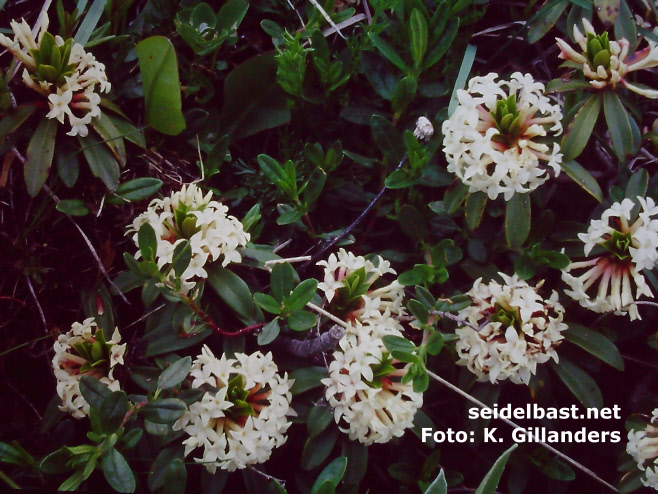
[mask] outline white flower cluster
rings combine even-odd
[[[434,130],[433,126],[430,120],[424,116],[420,116],[417,121],[415,129],[413,135],[417,138],[423,140],[427,140],[433,136]]]
[[[411,364],[405,364],[391,358],[382,340],[387,335],[401,336],[403,328],[396,317],[406,314],[402,304],[404,295],[403,288],[397,281],[362,294],[358,306],[350,310],[346,317],[348,322],[345,334],[338,344],[339,348],[333,354],[334,359],[329,365],[329,377],[321,381],[327,386],[325,397],[334,409],[334,419],[342,431],[349,434],[350,439],[359,441],[367,445],[374,443],[384,443],[395,437],[401,437],[407,428],[412,427],[415,413],[422,405],[422,393],[414,392],[412,382],[402,384],[401,379]],[[363,268],[368,288],[383,275],[389,273],[395,274],[388,262],[379,257],[375,263],[341,249],[337,256],[333,253],[327,261],[321,261],[317,264],[325,267],[324,282],[318,285],[324,292],[329,301],[340,295],[346,278]]]
[[[641,479],[642,485],[658,490],[658,409],[654,409],[651,421],[644,430],[638,431],[629,431],[628,436],[627,453],[631,455],[637,464],[638,468],[646,474]]]
[[[564,291],[582,306],[599,313],[614,311],[617,314],[629,314],[630,320],[641,319],[637,306],[634,301],[642,295],[653,298],[653,294],[640,270],[653,268],[658,260],[658,208],[652,198],[636,197],[642,207],[636,221],[629,225],[635,203],[627,197],[620,203],[615,203],[603,213],[600,220],[592,220],[587,232],[578,236],[585,243],[584,252],[587,257],[595,246],[602,246],[606,252],[591,259],[572,263],[563,270],[562,278],[572,289]],[[587,270],[578,276],[571,275],[572,270]],[[635,284],[635,298],[632,292]]]
[[[507,202],[516,193],[529,193],[548,179],[547,168],[551,168],[558,176],[562,159],[559,144],[553,143],[552,147],[535,139],[547,136],[547,126],[554,137],[562,132],[560,107],[544,96],[544,85],[534,81],[531,75],[515,72],[509,81],[496,81],[498,74],[491,73],[483,77],[473,77],[468,84],[468,90],[457,90],[459,105],[451,117],[442,124],[444,150],[448,163],[448,171],[454,173],[468,186],[470,192],[485,191],[492,200],[502,193]]]
[[[564,310],[558,301],[558,294],[554,291],[547,301],[536,292],[543,282],[532,288],[516,275],[510,276],[499,273],[506,284],[502,285],[495,281],[485,284],[480,279],[476,280],[473,287],[468,293],[473,303],[459,312],[458,316],[470,324],[458,327],[455,332],[459,338],[455,347],[459,358],[457,364],[465,366],[476,375],[479,381],[489,381],[493,384],[509,378],[511,382],[528,384],[538,365],[552,359],[558,361],[556,348],[564,337],[561,333],[568,328],[562,321]]]
[[[207,391],[201,400],[191,405],[188,410],[173,426],[174,430],[184,430],[190,437],[184,441],[186,456],[197,448],[203,448],[203,456],[194,460],[204,464],[209,472],[215,473],[217,467],[229,471],[245,468],[249,465],[266,462],[270,457],[273,449],[284,444],[287,438],[284,434],[291,424],[287,417],[296,415],[290,404],[292,397],[290,390],[294,382],[288,379],[287,373],[279,376],[277,365],[273,362],[271,353],[264,355],[259,351],[250,355],[239,353],[233,358],[216,358],[208,347],[204,346],[201,353],[193,363],[190,374],[193,388],[207,386],[213,391]]]
[[[85,319],[82,323],[75,322],[67,333],[59,335],[53,346],[55,353],[52,362],[57,383],[56,388],[58,394],[62,401],[61,410],[70,413],[76,418],[83,418],[89,414],[90,407],[80,392],[79,382],[81,375],[87,375],[97,378],[111,390],[117,392],[120,388],[120,383],[113,378],[114,367],[118,364],[123,365],[123,358],[126,348],[126,344],[120,344],[121,338],[119,331],[115,328],[112,338],[106,342],[103,349],[98,339],[100,330],[93,317]],[[89,355],[85,356],[80,354],[76,349],[80,345],[90,345],[92,348],[95,343],[103,355],[105,361],[87,370],[90,365]]]
[[[182,290],[187,291],[196,285],[195,277],[206,278],[207,273],[204,267],[207,262],[216,261],[222,256],[222,267],[234,262],[239,263],[242,259],[237,249],[246,245],[250,238],[249,233],[245,232],[243,226],[237,218],[227,215],[228,207],[212,199],[212,192],[208,192],[204,197],[202,190],[193,184],[183,185],[180,191],[172,193],[169,197],[152,200],[146,211],[135,218],[128,233],[137,232],[141,226],[147,223],[153,227],[157,239],[156,261],[159,268],[173,262],[173,254],[177,245],[185,240],[189,241],[192,254],[190,263],[181,276],[183,283]],[[133,236],[134,243],[138,246],[138,233]]]
[[[104,64],[99,62],[78,43],[72,43],[68,63],[74,66],[72,74],[64,77],[64,83],[55,84],[41,77],[39,69],[30,50],[39,50],[43,36],[47,31],[49,21],[47,16],[43,15],[38,26],[36,38],[32,35],[30,27],[24,19],[20,23],[13,20],[10,24],[15,36],[14,41],[0,33],[0,45],[5,46],[25,67],[22,76],[24,83],[32,89],[47,97],[50,109],[47,118],[55,118],[62,124],[67,116],[71,129],[67,134],[71,136],[79,135],[83,137],[88,135],[87,125],[91,123],[92,119],[99,116],[101,112],[99,105],[101,101],[100,92],[109,92],[112,88],[106,76]],[[54,36],[57,47],[63,46],[66,41],[59,36]]]
[[[379,256],[376,257],[376,264],[361,256],[357,256],[341,248],[337,254],[331,254],[327,261],[319,261],[317,265],[325,267],[323,281],[319,283],[318,288],[324,292],[328,302],[332,302],[337,294],[346,289],[345,282],[354,272],[361,269],[365,271],[365,284],[369,287],[378,281],[384,274],[395,274],[394,270],[390,267],[390,263]],[[397,330],[401,328],[394,316],[404,315],[405,311],[403,304],[404,294],[404,287],[396,280],[391,283],[376,289],[370,290],[361,295],[359,303],[348,316],[348,319],[355,318],[363,322],[377,321],[381,324],[388,324]]]
[[[597,35],[592,25],[587,19],[583,17],[584,36],[575,24],[573,34],[575,40],[583,52],[578,54],[565,40],[555,38],[561,52],[559,58],[580,64],[584,75],[588,78],[591,86],[596,89],[601,89],[608,86],[614,89],[617,85],[621,85],[643,96],[654,99],[658,98],[658,90],[638,86],[626,81],[625,76],[630,72],[658,66],[658,46],[654,41],[647,39],[648,46],[641,50],[630,54],[630,42],[624,38],[614,41],[607,41],[607,33],[604,33],[605,42],[601,43],[601,37]],[[592,50],[592,38],[597,41],[596,50]],[[593,60],[588,59],[587,53],[594,55]]]

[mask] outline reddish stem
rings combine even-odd
[[[213,330],[223,336],[234,337],[259,329],[266,325],[266,323],[260,323],[245,327],[237,331],[232,332],[226,331],[217,326],[211,318],[211,317],[195,304],[193,300],[189,299],[188,305],[197,316],[201,320]]]

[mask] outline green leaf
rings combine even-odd
[[[318,435],[326,429],[333,419],[333,409],[329,406],[322,406],[316,405],[311,408],[307,422],[307,428],[309,433],[309,437],[314,437]]]
[[[426,237],[428,230],[428,225],[426,220],[422,213],[417,209],[409,204],[405,204],[399,211],[397,220],[403,232],[415,241],[419,241]]]
[[[335,489],[337,487],[344,475],[346,470],[348,459],[343,456],[334,459],[330,464],[326,466],[317,478],[311,489],[311,494],[320,494],[320,488],[328,484]]]
[[[287,107],[285,93],[276,82],[277,64],[274,51],[250,58],[231,71],[224,82],[224,99],[219,121],[219,135],[230,133],[232,142],[264,130],[288,123],[290,119],[290,111]]]
[[[81,483],[85,480],[84,476],[84,472],[81,468],[74,473],[58,487],[58,491],[73,491],[77,490]]]
[[[416,66],[420,66],[427,49],[428,33],[426,19],[420,9],[414,8],[411,13],[409,21],[409,24],[411,36],[411,51],[414,62]]]
[[[565,92],[578,90],[582,90],[591,88],[591,85],[587,81],[580,79],[573,79],[565,81],[560,78],[552,80],[547,84],[546,88],[546,92]]]
[[[316,314],[305,310],[301,310],[292,313],[290,317],[288,317],[287,322],[290,328],[295,331],[304,331],[313,327],[317,324],[317,318]]]
[[[258,292],[254,294],[254,302],[260,307],[264,310],[270,313],[275,314],[281,314],[283,310],[280,303],[272,297],[266,294]]]
[[[530,25],[527,37],[529,43],[533,44],[543,37],[554,25],[569,4],[569,0],[562,0],[552,5],[546,5],[538,14]]]
[[[329,428],[317,436],[312,438],[307,439],[302,452],[301,461],[301,468],[305,471],[309,471],[321,465],[330,454],[336,442],[338,433],[335,428]]]
[[[38,107],[35,105],[29,104],[31,105],[21,105],[7,112],[0,121],[0,147],[4,145],[4,141],[8,135],[15,131],[35,112]]]
[[[112,448],[104,454],[101,465],[105,478],[112,488],[118,492],[123,493],[131,493],[135,491],[136,485],[134,475],[129,465],[123,456],[114,448]]]
[[[104,10],[107,0],[95,0],[85,15],[83,20],[74,37],[74,41],[84,47],[87,43],[96,27],[97,24]]]
[[[181,109],[181,96],[176,53],[173,46],[169,40],[162,36],[152,36],[140,42],[136,47],[144,90],[146,117],[147,123],[156,130],[167,135],[177,135],[185,129],[185,121]]]
[[[393,112],[396,117],[399,117],[413,100],[416,94],[418,84],[414,77],[407,76],[400,81],[397,86],[391,103]]]
[[[427,488],[424,492],[424,494],[447,494],[447,489],[448,487],[443,468],[441,468],[438,475],[434,480]]]
[[[56,209],[66,214],[73,216],[84,216],[90,213],[90,211],[86,205],[85,202],[79,199],[70,199],[66,200],[62,200],[56,204]]]
[[[630,116],[622,104],[617,93],[610,91],[603,92],[603,99],[604,113],[613,149],[620,162],[624,162],[625,158],[634,153],[633,144],[633,135],[631,127]]]
[[[165,390],[173,388],[183,381],[189,374],[191,367],[191,357],[187,356],[174,362],[161,373],[157,381],[157,388],[161,390]]]
[[[457,91],[464,88],[472,67],[477,49],[476,46],[468,44],[466,48],[452,94],[451,95],[448,112],[448,116],[452,116],[458,105]]]
[[[134,202],[148,198],[157,192],[162,187],[162,180],[156,178],[146,177],[141,177],[130,181],[125,182],[118,186],[115,192],[117,196],[130,202]],[[125,201],[116,198],[112,198],[112,202],[116,204],[121,204]]]
[[[484,478],[476,490],[474,494],[495,494],[499,482],[506,464],[511,454],[518,446],[518,444],[514,444],[503,453],[496,461]]]
[[[120,170],[118,163],[110,151],[92,133],[85,137],[78,136],[78,140],[81,146],[84,155],[94,176],[100,178],[108,189],[113,191],[117,188],[119,180]]]
[[[423,66],[423,70],[426,70],[430,68],[439,61],[453,44],[455,38],[460,24],[460,18],[451,18],[449,26],[444,32],[440,40],[432,45],[433,46],[427,54]]]
[[[289,296],[293,289],[294,285],[294,270],[290,264],[286,262],[277,263],[273,266],[270,278],[270,287],[272,295],[277,302],[282,302],[285,297]]]
[[[34,460],[15,440],[13,446],[4,442],[0,442],[0,462],[8,463],[23,466],[30,466],[34,464]]]
[[[475,192],[468,195],[466,199],[465,214],[466,223],[469,229],[473,232],[479,226],[488,200],[486,193],[482,192]]]
[[[389,43],[385,41],[373,32],[369,32],[368,35],[374,46],[392,63],[401,70],[406,73],[408,72],[408,68],[404,61],[396,51]]]
[[[632,54],[638,41],[637,25],[633,14],[625,0],[622,0],[619,4],[619,13],[614,23],[614,28],[615,38],[618,40],[624,38],[630,41],[630,51]]]
[[[304,215],[303,211],[295,209],[291,209],[282,213],[277,220],[277,225],[285,225],[293,223],[298,220]]]
[[[446,189],[443,200],[445,209],[448,214],[452,214],[456,212],[459,207],[464,201],[468,195],[469,187],[460,180],[456,180]]]
[[[416,349],[415,345],[404,337],[391,335],[388,335],[383,337],[383,342],[387,349],[391,351],[396,350],[403,352],[412,352]]]
[[[130,403],[126,394],[122,391],[114,391],[111,395],[104,400],[102,405],[99,410],[102,428],[104,432],[109,433],[116,432],[121,425],[130,408]]]
[[[85,375],[80,378],[80,383],[79,385],[81,394],[83,397],[92,408],[99,409],[102,407],[103,403],[112,393],[107,386],[101,383],[98,379]]]
[[[49,170],[51,166],[54,154],[58,122],[54,119],[50,119],[44,118],[39,124],[31,138],[27,150],[26,161],[24,167],[24,177],[29,195],[33,197],[38,194],[47,179]]]
[[[157,249],[157,240],[155,231],[149,223],[144,223],[138,231],[138,246],[144,260],[149,261],[154,260]]]
[[[262,345],[261,346],[269,344],[277,338],[280,332],[280,328],[277,317],[266,325],[258,334],[257,339],[258,345]]]
[[[374,140],[384,157],[395,163],[399,163],[402,159],[406,151],[402,136],[393,125],[385,118],[380,115],[374,114],[370,120],[370,126]]]
[[[642,197],[646,196],[648,187],[649,178],[647,170],[642,168],[631,175],[626,187],[624,196],[636,202],[638,196]]]
[[[104,113],[102,111],[99,117],[92,119],[91,124],[96,131],[103,140],[105,145],[109,147],[121,166],[125,166],[126,162],[126,153],[124,143],[120,132],[114,124],[111,118]]]
[[[295,380],[291,390],[292,395],[300,394],[311,389],[322,386],[321,379],[328,377],[327,369],[324,367],[307,367],[305,368],[297,369],[289,373],[290,379]]]
[[[175,248],[173,254],[172,261],[172,265],[175,275],[179,277],[182,276],[185,271],[188,267],[191,261],[192,253],[189,241],[185,240],[177,244]]]
[[[516,193],[506,204],[505,227],[505,233],[508,244],[513,248],[517,249],[521,247],[527,238],[530,231],[531,221],[531,204],[529,194]]]
[[[284,302],[286,309],[292,312],[298,311],[307,305],[306,304],[311,301],[317,290],[318,281],[312,278],[303,281],[295,288],[290,296],[286,298]]]
[[[591,174],[576,161],[564,161],[561,165],[562,170],[566,172],[569,177],[599,202],[603,202],[603,194],[601,189],[597,182]]]
[[[187,407],[183,401],[173,398],[165,398],[151,401],[139,409],[139,412],[148,420],[157,424],[169,424],[174,422],[184,414],[187,409]]]
[[[231,271],[225,268],[217,266],[207,267],[208,275],[207,281],[219,296],[238,316],[242,323],[250,325],[259,323],[263,321],[263,314],[253,301],[253,298],[248,286],[242,279]]]
[[[568,126],[562,139],[561,148],[563,155],[563,162],[571,161],[581,154],[588,142],[598,118],[601,106],[601,97],[599,93],[591,95],[578,111],[571,122]]]
[[[603,400],[601,392],[595,381],[582,369],[563,357],[558,364],[551,362],[551,366],[558,376],[575,396],[585,407],[592,408],[601,408],[603,405]]]
[[[624,371],[624,361],[616,345],[603,335],[579,324],[568,322],[569,329],[564,333],[566,340],[572,342],[609,365],[621,371]]]

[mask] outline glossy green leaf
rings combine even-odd
[[[311,489],[311,494],[320,494],[321,487],[328,484],[335,489],[337,487],[344,475],[346,470],[348,459],[345,457],[339,457],[334,459],[331,463],[324,468],[317,478]]]
[[[428,34],[426,19],[420,9],[414,8],[411,13],[409,23],[411,38],[411,49],[412,57],[416,66],[420,66],[427,50]]]
[[[449,214],[456,212],[461,204],[467,199],[469,187],[460,180],[455,180],[446,190],[444,195],[443,202],[446,212]]]
[[[603,405],[603,400],[601,392],[595,381],[583,370],[565,358],[560,358],[559,365],[551,361],[551,366],[558,376],[578,400],[586,407],[600,409]]]
[[[391,104],[392,109],[395,116],[398,117],[402,114],[413,100],[416,95],[417,87],[418,87],[416,79],[410,76],[406,76],[400,81],[396,87]]]
[[[0,146],[4,145],[5,138],[10,134],[15,131],[35,112],[38,107],[39,106],[31,104],[29,105],[21,105],[7,112],[0,121]]]
[[[307,428],[309,433],[309,437],[315,437],[325,430],[333,420],[333,409],[329,406],[313,406],[310,411],[307,422]]]
[[[513,248],[517,249],[521,247],[529,235],[531,223],[531,204],[529,194],[516,193],[506,204],[505,223],[505,233],[508,244]]]
[[[103,13],[107,0],[95,0],[85,15],[83,20],[74,37],[74,41],[84,47],[86,45],[95,29]]]
[[[114,124],[113,120],[109,116],[102,112],[99,117],[92,119],[91,124],[96,131],[103,140],[103,143],[110,149],[121,166],[125,166],[126,162],[126,154],[125,147],[121,133]]]
[[[603,198],[603,193],[598,183],[591,174],[576,161],[564,161],[561,165],[562,170],[581,187],[599,202],[602,202]]]
[[[404,337],[391,335],[388,335],[383,337],[383,342],[387,349],[391,351],[396,350],[403,352],[412,352],[416,349],[415,345]]]
[[[290,328],[295,331],[304,331],[316,326],[317,322],[317,318],[316,314],[308,311],[300,310],[295,312],[288,317],[287,322]]]
[[[276,301],[280,302],[292,292],[294,285],[294,270],[289,263],[285,262],[286,263],[278,263],[273,266],[270,278],[270,287],[272,295]]]
[[[125,182],[118,186],[115,193],[120,199],[116,200],[115,203],[120,204],[124,202],[123,200],[134,202],[148,198],[157,192],[161,187],[163,182],[160,179],[148,177],[141,177],[130,181]]]
[[[401,161],[406,151],[402,136],[393,125],[387,119],[380,115],[373,115],[370,120],[370,126],[374,140],[384,157],[397,164]]]
[[[258,345],[266,345],[270,343],[275,340],[278,336],[280,332],[280,326],[277,319],[275,318],[262,328],[258,335],[257,339]]]
[[[230,270],[218,266],[214,266],[207,269],[208,273],[207,281],[219,296],[238,316],[243,323],[249,325],[259,323],[263,321],[263,314],[254,302],[251,292],[247,284],[238,276]]]
[[[439,40],[431,46],[425,58],[425,62],[423,64],[423,70],[429,69],[439,61],[453,44],[455,38],[459,28],[460,22],[459,18],[451,18],[448,26]]]
[[[587,144],[597,121],[601,107],[601,95],[597,93],[590,96],[577,112],[572,121],[568,126],[562,139],[561,148],[563,155],[563,161],[567,162],[572,160],[579,156]]]
[[[290,372],[290,379],[294,379],[294,383],[291,391],[293,395],[300,394],[311,389],[322,386],[321,379],[328,377],[327,370],[325,367],[307,367],[305,368],[301,368]]]
[[[188,375],[190,371],[192,362],[190,355],[174,362],[168,367],[162,371],[157,381],[157,388],[163,390],[171,389],[181,383]]]
[[[645,197],[648,189],[649,177],[647,170],[642,168],[631,175],[627,184],[624,197],[636,201],[638,197]]]
[[[283,310],[281,304],[276,299],[269,295],[262,293],[254,293],[254,301],[259,307],[268,312],[274,314],[281,314]]]
[[[130,403],[126,394],[122,391],[114,391],[109,397],[105,398],[102,405],[99,410],[100,419],[103,431],[107,433],[111,433],[116,432],[121,425],[126,415],[130,408]]]
[[[425,489],[424,494],[447,494],[448,487],[443,468],[441,468],[438,475],[430,485]]]
[[[330,454],[337,440],[338,431],[333,427],[326,430],[317,436],[312,438],[307,439],[302,452],[301,461],[301,468],[305,471],[313,470],[322,464]]]
[[[174,422],[184,414],[187,409],[187,407],[183,401],[175,398],[165,398],[165,399],[152,400],[138,410],[147,420],[157,424],[169,424]]]
[[[129,465],[123,456],[115,448],[111,448],[109,451],[105,452],[101,465],[105,477],[107,481],[114,490],[121,493],[131,493],[135,491],[136,485],[134,475]]]
[[[529,28],[527,38],[529,43],[533,44],[543,37],[555,24],[569,4],[569,0],[560,0],[560,1],[549,3],[542,8],[535,17]]]
[[[484,478],[476,490],[474,494],[495,494],[499,482],[507,462],[511,454],[518,446],[518,444],[514,444],[504,452],[496,461]]]
[[[144,223],[138,231],[138,245],[143,259],[149,261],[154,260],[157,249],[157,240],[155,231],[149,223]]]
[[[44,118],[37,127],[28,145],[26,160],[24,167],[24,177],[29,195],[33,197],[37,195],[46,181],[53,160],[57,129],[58,122],[54,119],[48,119]]]
[[[621,371],[624,371],[624,361],[616,345],[602,334],[578,324],[572,322],[568,323],[569,329],[564,333],[566,340],[572,342],[609,365]]]
[[[628,5],[627,0],[621,0],[619,4],[619,13],[614,23],[614,28],[615,38],[618,40],[624,38],[630,41],[630,53],[634,51],[636,44],[634,40],[638,40],[637,25],[633,14]]]
[[[465,215],[466,223],[470,230],[472,231],[478,228],[482,219],[485,208],[489,197],[483,192],[475,192],[468,195],[466,199],[465,210]]]
[[[620,162],[624,162],[626,157],[634,153],[633,144],[633,136],[629,114],[622,104],[616,92],[606,90],[603,94],[603,99],[604,113],[613,149]]]
[[[408,71],[408,67],[402,58],[397,52],[394,47],[373,32],[369,32],[368,35],[374,46],[379,50],[381,54],[397,67],[401,70],[406,73]]]
[[[156,130],[167,135],[177,135],[185,129],[185,121],[181,109],[181,96],[178,69],[178,65],[174,48],[170,41],[163,36],[153,36],[140,42],[136,47],[144,90],[146,117],[147,123]]]
[[[192,252],[189,241],[185,240],[177,244],[174,250],[172,258],[172,267],[176,276],[181,277],[190,264],[192,256]]]
[[[90,213],[90,211],[85,202],[79,199],[70,199],[66,200],[62,200],[56,204],[56,209],[62,212],[71,216],[84,216]]]
[[[112,393],[107,386],[101,383],[98,379],[85,375],[80,378],[80,383],[79,385],[81,394],[87,402],[92,408],[100,409],[102,407],[103,403]]]
[[[290,296],[285,299],[285,303],[286,309],[293,312],[301,309],[306,306],[307,303],[311,301],[316,292],[318,283],[316,279],[307,279],[302,282],[295,288]]]
[[[113,191],[117,188],[119,180],[120,170],[118,163],[111,152],[108,149],[95,135],[91,134],[85,137],[78,136],[78,140],[82,149],[84,155],[94,176],[100,178],[108,189]]]

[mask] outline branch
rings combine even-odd
[[[220,335],[229,337],[233,337],[248,333],[261,328],[267,324],[265,323],[260,323],[245,327],[237,331],[232,332],[226,331],[217,326],[209,315],[196,305],[194,301],[188,297],[185,296],[182,301],[187,304],[190,308],[200,320]]]
[[[336,346],[340,339],[344,336],[345,332],[344,328],[336,324],[328,331],[315,338],[304,340],[298,340],[287,338],[284,341],[284,347],[292,354],[299,357],[306,358],[318,353],[327,352],[333,350]]]

